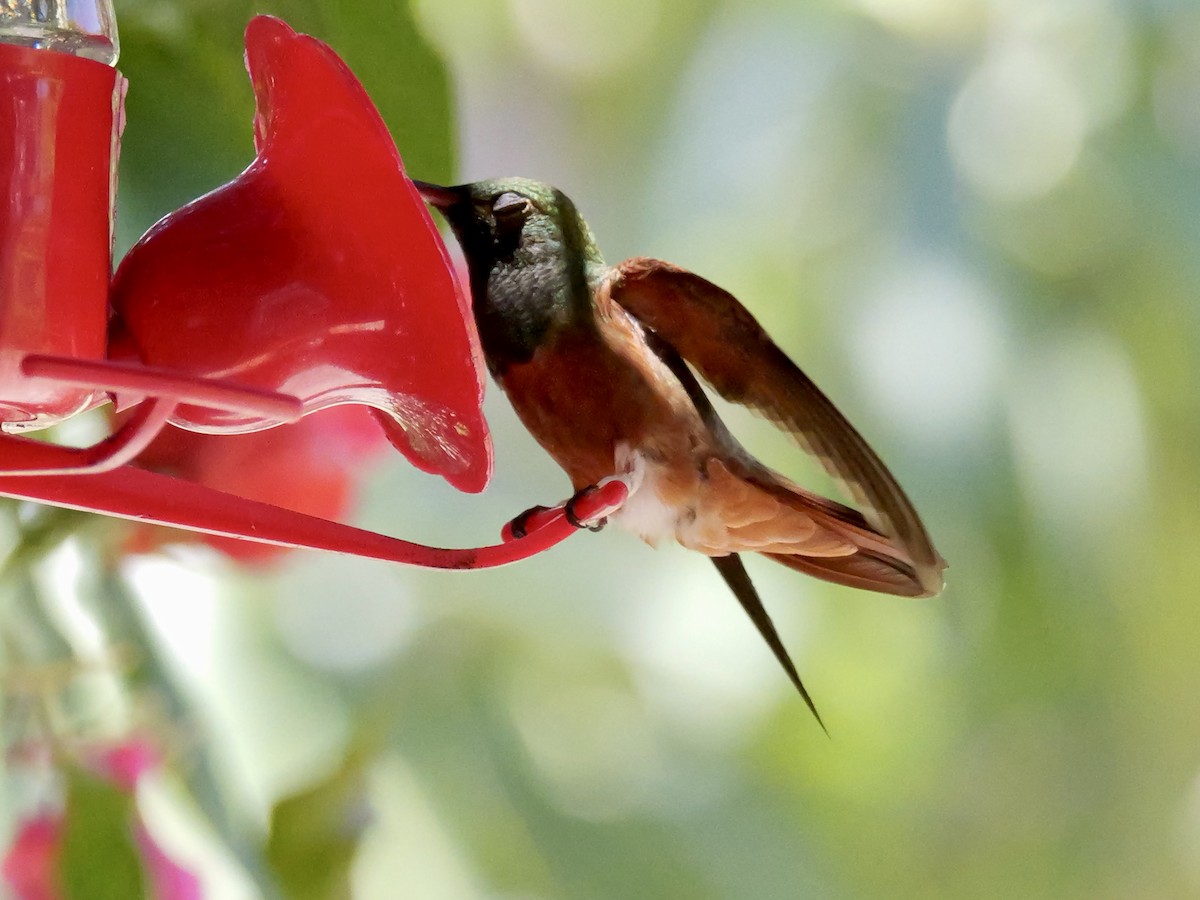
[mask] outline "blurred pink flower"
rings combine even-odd
[[[60,900],[65,896],[59,876],[65,819],[62,809],[53,811],[40,811],[19,824],[14,838],[0,863],[0,876],[9,888],[14,900]],[[201,900],[203,894],[198,876],[176,863],[161,847],[147,828],[135,806],[130,826],[150,892],[148,896],[157,900]],[[82,753],[84,768],[133,795],[141,778],[160,764],[160,754],[152,742],[136,736],[113,746]]]
[[[113,746],[104,748],[95,753],[88,767],[127,792],[135,791],[138,782],[142,776],[159,765],[161,760],[157,747],[147,739],[135,737]]]
[[[0,867],[0,875],[11,890],[14,900],[56,900],[62,896],[57,874],[62,826],[61,816],[42,812],[20,824]]]
[[[181,866],[166,854],[140,820],[135,826],[135,841],[139,849],[151,892],[151,896],[161,900],[202,900],[203,893],[199,879],[195,874]]]

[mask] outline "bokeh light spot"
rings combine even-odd
[[[946,40],[959,38],[976,30],[983,19],[983,4],[978,0],[851,0],[850,5],[857,8],[889,29],[914,38],[932,40]]]
[[[561,2],[557,0],[510,0],[511,13],[518,33],[535,58],[546,66],[564,74],[590,78],[613,75],[643,57],[643,51],[655,41],[661,14],[660,0],[608,0],[602,3],[580,2]]]
[[[986,412],[995,399],[1004,357],[1003,323],[994,301],[982,284],[955,262],[933,258],[917,258],[883,271],[869,289],[851,334],[856,366],[879,412],[912,441],[933,446],[962,441],[978,434],[986,422]]]
[[[275,611],[276,623],[283,641],[292,653],[310,665],[332,671],[353,672],[381,664],[408,643],[417,625],[415,610],[400,579],[380,577],[386,570],[383,565],[345,558],[322,560],[314,556],[303,560],[285,574],[286,583]]]
[[[526,749],[558,807],[570,815],[594,821],[621,819],[652,803],[654,787],[665,767],[646,712],[630,692],[578,678],[577,674],[560,670],[548,679],[546,670],[535,672],[527,668],[519,671],[511,693],[513,717]]]
[[[948,136],[952,157],[966,181],[974,188],[996,199],[1014,201],[1027,200],[1047,193],[1071,172],[1081,152],[1088,127],[1083,99],[1049,56],[1019,44],[993,52],[967,80],[950,108]]]
[[[1116,341],[1104,333],[1080,331],[1055,335],[1026,356],[1010,399],[1010,429],[1019,473],[1027,499],[1057,534],[1109,535],[1123,523],[1145,495],[1147,448],[1141,397],[1128,356]]]

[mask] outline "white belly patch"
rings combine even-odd
[[[678,509],[664,502],[658,490],[658,484],[663,475],[662,467],[647,460],[640,451],[631,448],[626,444],[618,444],[615,456],[617,472],[629,476],[632,481],[629,495],[621,510],[611,517],[613,522],[637,535],[652,545],[663,539],[675,540],[679,513]]]

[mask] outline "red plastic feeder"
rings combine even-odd
[[[137,409],[117,433],[95,447],[79,450],[0,435],[0,494],[280,546],[327,549],[439,568],[496,566],[541,551],[575,531],[558,510],[537,516],[529,536],[488,548],[455,551],[424,547],[125,465],[167,424],[212,434],[266,429],[331,406],[352,403],[370,406],[391,442],[422,470],[437,473],[462,490],[480,491],[491,474],[491,444],[480,406],[483,390],[466,303],[438,233],[372,103],[349,69],[326,45],[270,17],[256,17],[246,29],[246,59],[256,95],[256,159],[239,178],[167,216],[147,232],[120,265],[109,294],[115,319],[107,341],[104,327],[111,209],[111,151],[119,125],[119,75],[100,63],[34,50],[0,46],[0,85],[9,85],[13,101],[0,112],[0,163],[15,172],[13,198],[0,215],[0,424],[7,431],[46,426],[110,399]],[[577,505],[579,518],[596,519],[620,507],[628,486],[615,480]]]

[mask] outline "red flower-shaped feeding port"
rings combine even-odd
[[[239,178],[162,219],[129,253],[114,276],[112,302],[119,324],[112,349],[151,365],[296,396],[307,413],[347,402],[375,407],[391,442],[421,469],[442,474],[460,490],[481,491],[490,476],[491,444],[479,406],[484,385],[473,361],[467,303],[454,278],[445,247],[380,118],[358,81],[327,46],[270,17],[257,17],[246,30],[246,61],[255,90],[257,159]],[[246,432],[278,424],[266,417],[208,407],[181,406],[170,421],[201,432]]]
[[[470,568],[502,564],[541,551],[574,532],[561,513],[537,516],[529,536],[494,547],[457,551],[424,547],[127,465],[165,425],[214,434],[259,431],[341,404],[368,405],[390,441],[421,469],[442,475],[460,490],[481,491],[491,472],[490,438],[480,409],[482,386],[466,302],[449,264],[445,248],[377,112],[350,71],[329,47],[270,17],[257,17],[247,27],[247,61],[256,94],[256,159],[240,177],[161,220],[143,237],[118,268],[110,295],[115,316],[106,359],[96,360],[68,349],[21,358],[21,373],[47,383],[80,385],[135,411],[109,440],[83,452],[0,435],[0,494],[282,546],[328,549],[440,568]],[[583,519],[605,515],[624,500],[628,486],[616,480],[586,499],[575,511]],[[11,320],[20,310],[6,295],[0,315]]]

